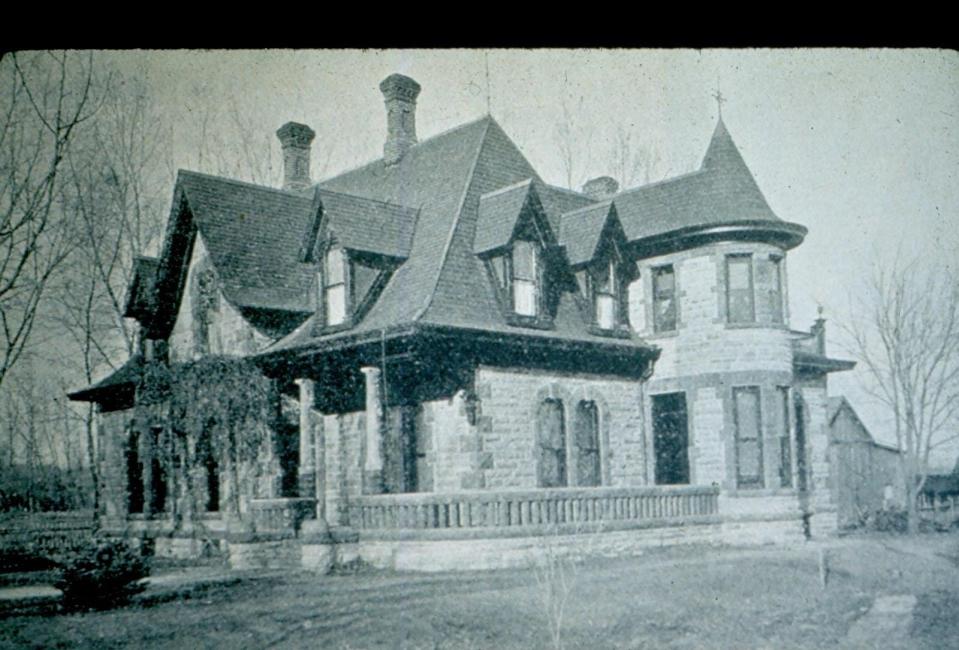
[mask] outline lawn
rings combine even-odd
[[[668,549],[631,559],[590,560],[571,569],[572,585],[561,628],[563,648],[807,648],[840,647],[851,624],[866,612],[876,594],[913,593],[919,596],[912,636],[916,648],[943,648],[959,642],[959,615],[954,607],[959,600],[959,537],[952,534],[915,546],[894,538],[842,541],[830,552],[832,570],[827,588],[821,588],[816,549]],[[215,589],[195,598],[109,612],[48,617],[28,616],[0,620],[0,647],[48,647],[259,648],[493,648],[500,650],[553,647],[543,597],[542,571],[525,570],[431,575],[369,572],[323,577],[296,575],[255,580]]]

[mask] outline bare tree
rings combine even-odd
[[[931,451],[957,438],[959,427],[959,275],[944,264],[934,268],[925,266],[918,260],[903,265],[898,259],[892,265],[877,265],[865,292],[853,312],[860,316],[844,328],[852,343],[852,349],[865,371],[864,389],[886,409],[893,422],[905,484],[909,526],[911,532],[918,530],[918,499],[926,479]]]
[[[65,264],[69,271],[54,287],[57,302],[50,317],[72,343],[74,364],[66,369],[89,385],[106,368],[114,369],[136,351],[136,324],[124,316],[126,292],[134,272],[135,258],[162,235],[164,209],[168,202],[169,183],[168,156],[169,135],[162,115],[158,114],[146,85],[138,79],[113,74],[101,76],[103,103],[100,112],[67,154],[61,190],[63,210],[75,231],[76,245]],[[82,428],[87,467],[94,487],[94,506],[98,505],[98,475],[96,459],[95,412],[92,403],[72,405],[73,424]],[[60,364],[66,363],[60,354]]]
[[[92,92],[93,70],[92,55],[82,56],[65,53],[44,52],[26,55],[11,54],[0,63],[4,89],[0,102],[0,386],[26,349],[33,331],[40,303],[51,280],[69,254],[74,241],[58,211],[58,182],[64,159],[79,126],[94,114],[97,105]]]

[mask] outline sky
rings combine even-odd
[[[574,185],[610,172],[609,141],[620,131],[657,153],[656,179],[697,169],[717,120],[716,90],[722,90],[722,117],[773,211],[784,220],[804,224],[810,231],[803,244],[788,254],[790,312],[793,329],[808,329],[822,306],[831,356],[845,357],[837,324],[855,318],[851,304],[873,262],[918,256],[954,265],[959,254],[959,54],[947,50],[617,50],[163,51],[106,52],[101,55],[123,71],[146,79],[159,109],[174,118],[174,163],[187,168],[195,159],[198,117],[205,105],[236,106],[252,129],[268,135],[289,120],[307,123],[318,133],[313,145],[315,180],[380,157],[385,133],[385,110],[377,83],[395,71],[415,78],[422,86],[415,117],[420,140],[491,112],[547,183],[567,185],[567,176],[558,145],[557,124],[568,123],[575,139]],[[862,392],[859,369],[830,377],[830,394],[845,394],[878,441],[893,442],[890,420]],[[959,450],[953,446],[935,459],[940,466],[952,465]],[[279,159],[279,145],[274,140],[272,155]]]

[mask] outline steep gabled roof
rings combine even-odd
[[[160,262],[157,258],[142,256],[137,256],[134,261],[133,277],[128,288],[123,316],[140,319],[147,317],[151,314],[155,304],[155,285]]]
[[[312,211],[313,223],[304,247],[305,255],[302,261],[314,261],[311,257],[321,226],[333,234],[341,246],[348,249],[402,259],[408,257],[412,243],[418,210],[382,201],[359,197],[317,188],[314,193]]]
[[[576,266],[591,261],[595,257],[600,240],[608,221],[616,218],[616,208],[609,200],[570,212],[564,213],[561,218],[559,242],[565,247],[569,264]]]
[[[559,213],[593,203],[583,196],[544,185],[534,169],[495,121],[489,116],[413,145],[396,164],[388,165],[381,160],[319,183],[318,188],[419,209],[410,255],[395,271],[375,303],[360,322],[347,331],[317,336],[311,318],[266,352],[326,345],[385,329],[414,324],[473,331],[598,343],[635,348],[640,341],[597,336],[570,292],[563,294],[550,330],[538,330],[509,324],[482,259],[477,255],[509,240],[524,205],[535,205],[541,192],[544,198],[540,210],[547,212],[550,239],[558,233]]]
[[[184,198],[198,230],[205,243],[227,299],[240,307],[298,312],[309,312],[309,289],[312,279],[311,267],[299,263],[299,253],[311,218],[312,196],[182,170],[178,175],[177,188]],[[173,259],[162,259],[163,264],[175,263]]]
[[[531,201],[537,201],[532,179],[526,179],[515,184],[480,196],[479,210],[473,246],[473,252],[479,255],[506,246],[512,239],[517,223],[524,208],[528,209]]]
[[[633,241],[662,235],[670,232],[733,224],[764,224],[795,231],[800,238],[806,230],[800,226],[783,222],[770,208],[724,124],[719,120],[700,169],[695,172],[623,192],[614,198],[628,240]]]

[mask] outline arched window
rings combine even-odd
[[[546,399],[539,406],[537,416],[537,440],[538,452],[537,473],[538,485],[545,488],[556,487],[563,487],[567,485],[566,448],[566,435],[564,419],[564,408],[561,400],[553,399]]]
[[[601,466],[599,436],[599,413],[596,403],[592,401],[580,401],[577,406],[574,419],[574,443],[576,450],[576,485],[588,487],[601,485]]]

